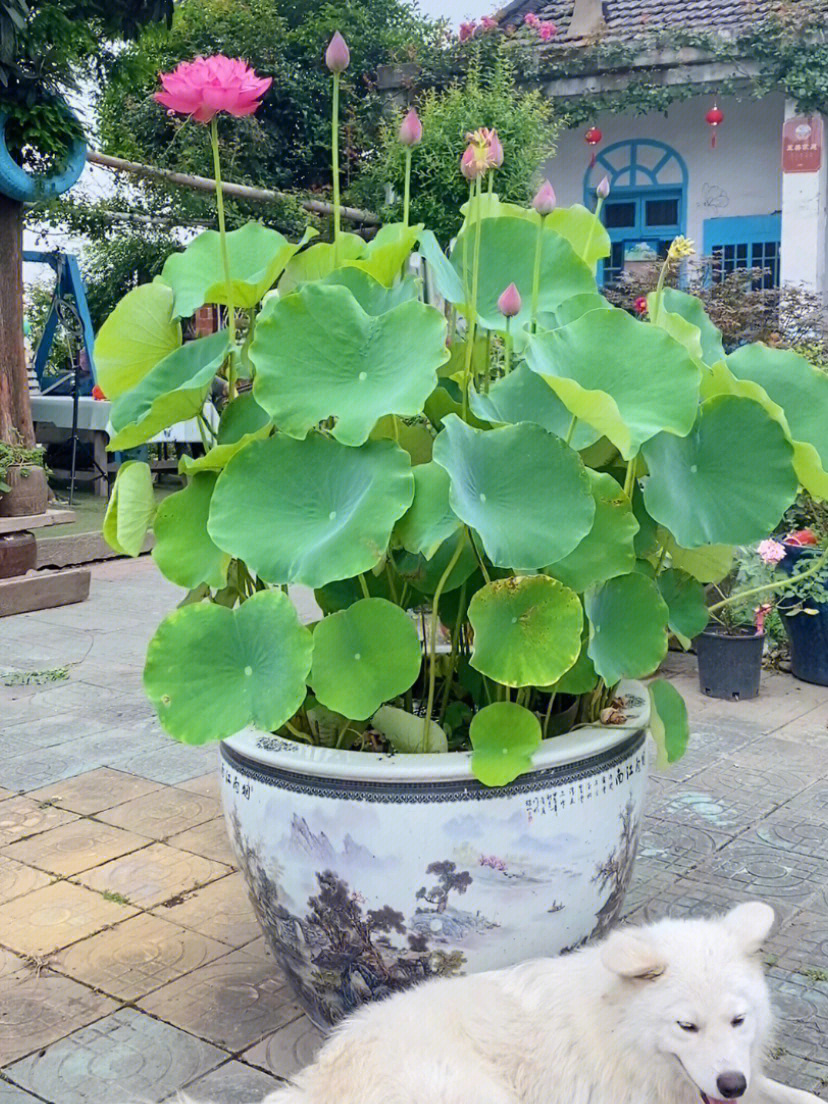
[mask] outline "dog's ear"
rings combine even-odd
[[[760,902],[749,902],[735,907],[723,917],[723,924],[741,946],[746,955],[752,955],[759,951],[769,935],[775,920],[774,910],[767,904]]]
[[[667,964],[664,956],[643,930],[619,930],[610,936],[601,950],[601,956],[603,963],[607,969],[625,979],[653,980],[663,974]]]

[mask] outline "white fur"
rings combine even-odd
[[[757,952],[772,927],[774,913],[768,906],[756,903],[740,906],[718,920],[664,920],[648,927],[619,929],[603,943],[560,958],[532,961],[513,968],[457,979],[436,980],[357,1011],[339,1027],[320,1052],[317,1061],[297,1077],[294,1085],[270,1094],[263,1104],[697,1104],[703,1091],[713,1103],[723,1095],[716,1083],[722,1073],[742,1073],[748,1085],[742,1104],[820,1104],[816,1097],[770,1082],[761,1071],[772,1028],[769,996]],[[681,1023],[697,1026],[693,1033],[682,1028]]]

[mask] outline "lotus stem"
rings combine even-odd
[[[549,695],[549,699],[545,713],[542,731],[542,739],[546,739],[552,708],[557,694],[553,692]]]
[[[578,419],[576,415],[573,415],[566,435],[565,442],[567,445],[571,445],[573,440],[575,431],[577,426]]]
[[[637,457],[633,457],[628,462],[624,488],[624,492],[627,498],[631,501],[635,484],[635,473]]]
[[[455,623],[449,660],[449,667],[444,686],[442,699],[439,714],[441,723],[443,721],[448,705],[451,687],[456,667],[462,633],[463,615],[465,603],[466,583],[462,583],[457,619]]]
[[[408,145],[405,149],[405,168],[404,191],[403,218],[403,222],[406,229],[409,225],[410,199],[410,183],[412,156],[412,148]]]
[[[585,263],[590,264],[587,259],[592,245],[596,223],[593,220],[590,225],[584,249],[585,258]],[[599,222],[603,206],[605,201],[603,197],[599,196],[597,200],[596,207],[594,214],[594,219]],[[590,266],[594,272],[597,268],[597,261],[595,264]]]
[[[532,294],[531,305],[531,327],[533,334],[537,329],[537,322],[540,282],[540,276],[542,252],[543,230],[544,216],[539,214],[534,263]]]
[[[660,575],[662,571],[667,552],[667,543],[665,542],[661,548],[655,571],[656,571],[656,576]]]
[[[370,598],[370,593],[365,579],[364,574],[360,573],[358,577],[360,585],[364,598]]]
[[[339,105],[340,73],[335,71],[333,75],[332,120],[331,130],[332,138],[332,170],[333,192],[334,238],[334,262],[337,267],[339,263],[340,209],[339,145]]]
[[[491,579],[487,570],[483,559],[479,551],[476,546],[472,532],[470,528],[467,525],[465,528],[473,551],[484,579],[487,585],[491,583]]]
[[[510,330],[511,317],[507,316],[506,319],[505,342],[505,367],[504,375],[508,375],[511,370],[512,349],[513,341]]]
[[[434,702],[436,675],[436,654],[437,634],[439,622],[439,604],[440,598],[450,575],[459,560],[466,541],[466,530],[460,534],[457,546],[442,575],[437,585],[432,602],[432,609],[429,633],[429,663],[428,688],[423,737],[423,743],[426,747],[430,729],[432,713]]]
[[[225,278],[227,318],[230,342],[230,357],[228,363],[228,381],[229,389],[228,396],[230,400],[236,398],[235,367],[233,361],[235,350],[235,311],[232,299],[232,289],[228,251],[227,247],[225,217],[217,124],[217,116],[213,116],[210,132],[213,157],[221,256]]]
[[[651,316],[651,320],[654,325],[658,325],[660,318],[666,277],[670,262],[668,256],[661,267],[654,296],[654,307]]]
[[[772,591],[783,591],[798,583],[816,575],[828,561],[828,547],[827,545],[822,554],[810,568],[798,575],[791,576],[786,580],[762,585],[733,595],[709,607],[709,611],[711,614],[737,601],[742,601]]]
[[[476,195],[479,202],[473,206],[475,235],[472,271],[472,282],[466,339],[464,378],[462,404],[462,417],[464,421],[468,421],[468,392],[470,387],[474,342],[476,333],[481,231],[482,224],[481,213],[481,195],[480,180],[476,184]],[[474,183],[472,189],[471,204],[475,194]]]

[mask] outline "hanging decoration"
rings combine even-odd
[[[715,149],[717,145],[717,128],[721,125],[724,120],[724,114],[715,101],[714,106],[707,112],[705,118],[712,131],[711,142],[711,148]]]
[[[593,125],[587,131],[584,137],[585,142],[591,147],[591,153],[590,168],[594,167],[596,163],[596,156],[595,147],[602,141],[603,137],[602,131],[598,127]]]

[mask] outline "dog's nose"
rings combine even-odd
[[[726,1072],[718,1076],[717,1081],[717,1088],[723,1098],[728,1100],[741,1097],[745,1093],[747,1086],[747,1081],[743,1074],[739,1072]]]

